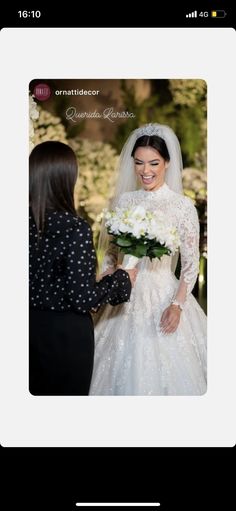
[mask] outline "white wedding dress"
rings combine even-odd
[[[166,183],[153,192],[141,190],[124,193],[119,199],[118,207],[128,207],[142,205],[150,210],[161,211],[177,226],[181,241],[181,273],[179,281],[171,270],[171,257],[167,256],[150,261],[148,257],[141,258],[137,266],[139,270],[135,284],[132,290],[130,301],[115,307],[108,305],[98,313],[98,319],[95,329],[95,353],[94,370],[89,395],[203,395],[206,391],[206,316],[191,292],[196,281],[199,268],[199,223],[196,210],[189,198],[171,191]],[[179,326],[174,333],[164,335],[159,327],[162,313],[170,304],[173,297],[183,304]],[[116,264],[115,253],[110,250],[105,257],[103,269]]]

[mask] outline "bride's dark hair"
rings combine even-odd
[[[168,150],[165,141],[160,137],[156,135],[150,135],[152,136],[146,135],[142,135],[144,136],[139,137],[136,141],[132,151],[131,156],[134,157],[135,152],[138,147],[145,147],[149,146],[158,151],[165,161],[170,161],[170,158]]]
[[[51,209],[58,211],[69,212],[76,215],[74,200],[74,187],[76,182],[78,169],[76,157],[74,151],[66,144],[56,141],[48,141],[35,146],[30,155],[29,160],[29,188],[30,204],[38,231],[43,232],[46,210]]]

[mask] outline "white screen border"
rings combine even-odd
[[[235,322],[233,272],[229,260],[231,253],[235,254],[235,240],[233,234],[233,222],[235,195],[235,171],[233,167],[235,140],[235,92],[236,88],[234,67],[230,55],[235,55],[235,30],[226,28],[218,29],[75,29],[10,28],[1,30],[0,39],[2,58],[1,94],[3,99],[1,125],[1,138],[3,142],[1,152],[3,185],[1,200],[1,384],[1,407],[2,415],[0,439],[3,446],[168,446],[233,446],[235,442],[234,392],[235,384]],[[209,235],[208,284],[208,390],[204,396],[196,397],[83,397],[33,397],[28,391],[28,171],[28,87],[31,79],[42,78],[167,78],[204,79],[208,84],[208,231]]]

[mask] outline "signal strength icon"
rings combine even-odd
[[[197,11],[194,11],[191,13],[186,14],[186,18],[194,18],[195,17],[196,19],[197,15]]]

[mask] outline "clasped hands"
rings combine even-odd
[[[99,281],[104,277],[107,275],[113,274],[117,269],[121,269],[125,271],[129,274],[129,276],[131,283],[132,287],[133,287],[137,276],[138,270],[137,268],[131,269],[125,269],[121,266],[123,265],[117,265],[117,268],[111,267],[104,272],[100,275],[98,276],[97,281]]]
[[[181,310],[179,306],[174,304],[170,304],[163,312],[161,317],[160,326],[162,333],[166,334],[170,334],[175,332],[180,322]],[[122,265],[118,265],[115,269],[111,267],[101,274],[97,279],[97,281],[101,280],[106,275],[112,274],[118,269],[123,269]],[[136,267],[135,269],[125,270],[129,275],[131,282],[133,288],[137,275],[138,271]]]

